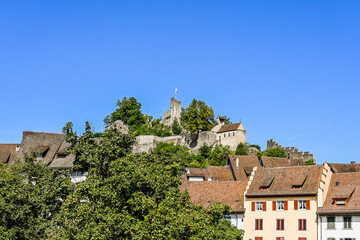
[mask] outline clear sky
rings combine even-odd
[[[0,143],[21,143],[22,131],[60,132],[66,122],[72,121],[77,131],[82,133],[85,121],[90,121],[96,131],[103,131],[103,118],[115,109],[116,100],[128,96],[135,96],[142,104],[143,113],[159,117],[170,107],[170,99],[174,94],[174,88],[178,87],[178,98],[186,108],[193,98],[204,101],[214,109],[216,114],[229,116],[233,122],[242,121],[247,131],[247,142],[260,145],[264,150],[267,140],[272,138],[284,146],[295,146],[302,150],[314,153],[318,162],[341,162],[360,161],[360,108],[360,1],[210,1],[108,1],[8,1],[0,0],[0,70],[1,92]]]

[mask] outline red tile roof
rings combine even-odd
[[[269,166],[270,168],[277,167],[284,167],[297,166],[304,165],[303,161],[300,159],[290,159],[286,158],[270,157],[262,156],[261,159],[264,166],[264,167],[268,168]]]
[[[325,200],[323,207],[318,210],[318,214],[360,214],[360,172],[352,172],[348,173],[334,173],[331,180],[328,193]],[[344,205],[335,205],[335,199],[347,199],[346,204]]]
[[[266,168],[261,168],[257,170],[253,181],[250,187],[247,192],[246,196],[249,197],[276,196],[283,196],[306,195],[315,195],[317,194],[320,183],[323,166],[296,166],[292,167]],[[268,189],[260,189],[264,178],[273,178],[272,182]],[[298,184],[299,180],[299,177],[303,177],[305,180],[300,188],[293,188],[294,185]]]
[[[231,165],[234,172],[236,178],[235,180],[241,181],[246,180],[248,179],[248,175],[250,175],[254,167],[256,167],[260,168],[260,162],[257,157],[258,156],[246,155],[229,155],[228,158],[228,165]],[[236,165],[236,158],[237,160],[238,158],[239,162],[238,168]]]
[[[231,207],[234,212],[244,212],[244,192],[247,185],[247,181],[206,181],[202,182],[187,182],[186,186],[186,190],[188,191],[192,201],[196,205],[202,205],[206,209],[211,206],[214,202],[218,202],[223,204],[227,204]]]
[[[227,132],[229,131],[233,131],[237,130],[241,123],[233,123],[235,124],[222,125],[220,129],[219,129],[217,133]]]

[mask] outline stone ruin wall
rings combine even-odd
[[[165,126],[166,125],[171,126],[176,118],[180,123],[181,105],[181,101],[177,101],[173,96],[171,99],[170,108],[170,110],[164,112],[164,118],[163,122]]]
[[[192,134],[173,136],[165,137],[161,137],[150,135],[141,135],[136,137],[136,143],[133,149],[133,153],[149,152],[156,148],[159,143],[162,142],[168,143],[172,142],[176,145],[186,146],[192,150],[190,151],[196,151],[205,144],[209,146],[213,146],[213,145],[217,144],[216,133],[209,131],[205,131],[198,134]]]
[[[267,141],[267,150],[275,148],[279,148],[283,149],[288,157],[288,158],[293,159],[302,159],[304,162],[310,160],[315,160],[315,159],[314,155],[309,153],[310,152],[303,152],[299,151],[296,147],[283,147],[278,143],[272,139],[271,139]]]

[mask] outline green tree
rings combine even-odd
[[[213,149],[210,154],[209,165],[218,166],[223,166],[226,164],[227,158],[230,152],[229,147],[229,146],[216,145]]]
[[[303,163],[306,165],[315,165],[315,161],[312,159],[310,159],[306,161]]]
[[[175,135],[180,135],[182,131],[182,129],[177,119],[175,119],[172,125],[172,133]]]
[[[287,157],[285,151],[283,149],[279,148],[273,148],[269,150],[267,150],[264,152],[264,156],[273,157],[285,158]]]
[[[18,163],[11,165],[0,164],[0,239],[47,239],[54,235],[57,229],[56,224],[56,220],[61,210],[62,205],[73,188],[69,178],[63,172],[48,169],[43,163],[34,163],[34,159],[27,157],[24,163]]]
[[[108,148],[110,143],[117,142],[117,136],[112,136],[116,140],[102,141],[92,150],[95,154],[84,153],[83,159],[88,158],[87,162],[92,162],[93,156],[101,155],[109,164],[108,174],[102,176],[98,174],[100,166],[90,166],[87,180],[79,184],[75,191],[71,193],[64,203],[58,223],[59,228],[56,237],[63,239],[153,239],[241,239],[242,232],[231,225],[229,221],[223,219],[224,215],[229,214],[231,210],[229,206],[216,204],[207,211],[191,203],[188,193],[180,192],[181,176],[184,172],[184,166],[180,159],[179,152],[187,152],[181,146],[169,145],[164,144],[149,154],[128,155],[124,156],[123,144],[115,144],[109,152],[102,149]],[[79,149],[87,149],[87,141],[79,141]]]
[[[183,109],[182,108],[181,117],[181,123],[185,129],[191,133],[197,133],[201,131],[206,131],[210,130],[214,127],[216,123],[214,119],[214,110],[210,107],[206,105],[203,101],[199,101],[195,99],[193,99],[191,103],[187,108]]]
[[[235,154],[238,155],[249,155],[249,151],[248,146],[244,143],[239,143],[236,149]]]
[[[145,117],[143,113],[141,111],[141,103],[138,102],[135,97],[131,97],[129,98],[125,97],[120,101],[119,99],[116,104],[118,107],[114,112],[109,115],[105,117],[104,122],[107,125],[109,125],[117,120],[121,120],[126,124],[127,124],[132,131],[136,130],[138,127],[145,123]]]
[[[87,171],[92,168],[93,170],[97,170],[99,175],[105,177],[109,174],[110,165],[112,161],[114,161],[120,157],[126,156],[131,153],[132,147],[135,142],[135,138],[129,135],[122,134],[115,128],[111,128],[105,131],[100,139],[96,140],[92,138],[93,134],[89,129],[88,124],[86,124],[86,131],[81,137],[73,136],[71,138],[76,140],[68,150],[68,154],[73,154],[75,158],[73,169],[76,170]]]

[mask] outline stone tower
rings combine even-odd
[[[169,126],[172,125],[175,119],[180,123],[181,104],[181,101],[177,101],[174,96],[171,99],[170,110],[164,112],[164,124]]]

